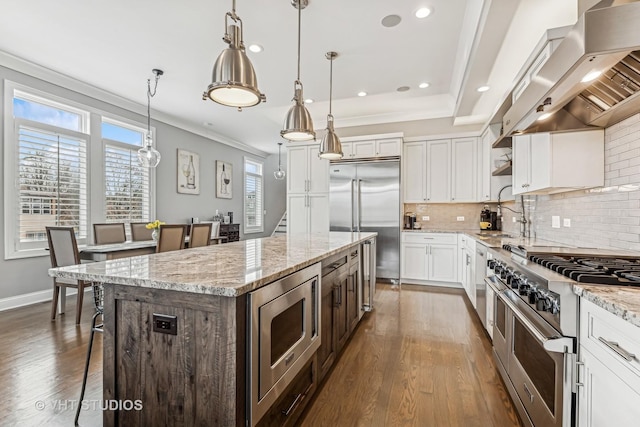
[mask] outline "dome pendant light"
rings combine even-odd
[[[155,83],[153,93],[151,90],[151,85],[150,83],[151,79],[147,79],[147,131],[145,137],[145,147],[138,150],[138,157],[140,164],[144,167],[156,167],[159,163],[161,159],[161,153],[152,146],[153,140],[150,124],[150,105],[151,99],[156,93],[159,78],[163,75],[163,71],[158,69],[153,69],[152,72],[155,76]]]
[[[227,12],[225,16],[225,33],[223,39],[230,47],[222,51],[215,62],[212,73],[212,82],[203,94],[203,100],[210,99],[215,102],[226,106],[237,107],[240,112],[242,107],[250,107],[266,101],[265,95],[260,92],[257,86],[257,80],[254,69],[245,51],[243,40],[243,26],[242,21],[236,13],[234,8],[237,1],[233,0],[231,12]],[[235,23],[227,26],[229,16]]]
[[[300,80],[301,21],[301,12],[308,4],[309,0],[292,0],[292,6],[298,9],[298,42],[297,71],[297,78],[294,84],[294,95],[293,100],[295,103],[289,110],[286,116],[283,129],[280,133],[282,137],[290,141],[303,141],[315,139],[315,134],[312,119],[310,113],[304,105],[303,86]]]
[[[278,152],[278,170],[274,172],[274,176],[276,180],[280,180],[284,179],[286,174],[284,173],[286,172],[281,169],[281,150],[282,142],[278,142],[278,147],[279,145]]]
[[[320,145],[319,156],[321,158],[331,160],[340,160],[343,156],[341,143],[334,131],[334,125],[333,123],[334,119],[332,115],[332,69],[333,59],[337,57],[337,52],[326,52],[326,58],[330,60],[330,94],[329,113],[327,117],[327,124],[326,133]]]

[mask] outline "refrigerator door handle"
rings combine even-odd
[[[351,231],[353,232],[357,231],[356,228],[356,208],[357,208],[355,200],[355,186],[356,180],[352,178],[351,183]]]
[[[361,220],[362,216],[361,209],[362,202],[361,191],[361,187],[362,179],[358,179],[357,188],[357,207],[358,205],[357,213],[358,217],[357,218],[357,232],[361,231]]]

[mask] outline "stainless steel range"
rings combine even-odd
[[[588,249],[552,247],[527,247],[505,244],[501,249],[492,248],[488,252],[486,284],[495,291],[493,339],[494,352],[499,370],[525,425],[540,427],[575,426],[577,374],[578,297],[573,293],[572,285],[577,282],[640,286],[640,262],[633,255],[619,252]]]

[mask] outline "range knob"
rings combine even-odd
[[[497,263],[495,260],[491,259],[492,260],[488,260],[487,263],[488,268],[493,270],[495,267]]]
[[[494,270],[495,274],[500,275],[504,267],[504,264],[500,263],[502,262],[497,262],[494,268]]]
[[[552,314],[556,315],[559,313],[560,309],[560,305],[558,299],[554,298],[549,298],[549,305],[548,312],[549,310]]]
[[[531,283],[530,286],[528,294],[528,302],[531,304],[536,304],[538,297],[538,285],[535,283]]]
[[[536,305],[536,310],[541,311],[545,311],[547,306],[547,300],[544,296],[543,298],[538,292],[537,296]]]
[[[513,270],[509,268],[507,268],[504,265],[500,272],[500,275],[501,279],[506,280],[508,274],[512,274]]]
[[[527,279],[514,273],[512,276],[511,281],[507,283],[510,284],[510,285],[512,289],[516,289],[519,287],[523,280],[525,280]]]
[[[529,294],[530,290],[530,285],[526,284],[523,284],[519,286],[518,290],[520,295],[522,296],[526,296]]]

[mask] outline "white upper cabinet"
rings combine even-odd
[[[294,146],[288,147],[287,166],[287,190],[288,194],[303,193],[325,193],[329,191],[329,160],[318,158],[319,148],[319,144],[313,144],[304,146]]]
[[[477,151],[478,139],[474,137],[470,138],[459,138],[451,140],[452,166],[451,201],[458,202],[476,202],[477,156]]]
[[[513,140],[513,194],[548,194],[584,188],[591,188],[604,185],[604,130],[593,130],[552,134],[548,133],[515,136]]]
[[[402,156],[402,138],[396,138],[376,139],[342,142],[343,155],[343,159],[364,159],[381,157],[398,156]]]
[[[404,203],[422,203],[477,202],[478,154],[478,137],[411,142],[404,143],[403,166],[403,175]]]
[[[404,203],[421,203],[425,202],[427,197],[426,192],[426,141],[410,142],[404,144],[403,162],[403,177],[404,199]]]
[[[426,169],[427,181],[427,201],[432,203],[441,202],[451,202],[451,140],[445,140],[427,141],[426,145],[427,153],[427,165]]]

